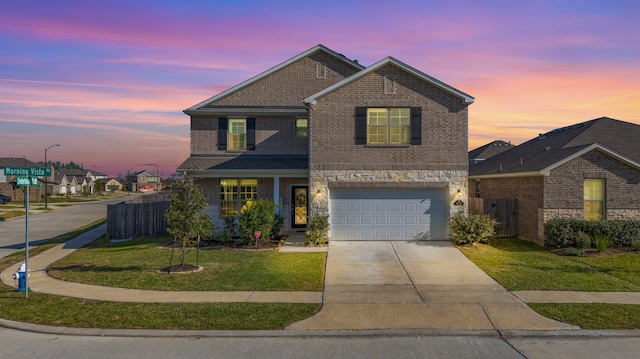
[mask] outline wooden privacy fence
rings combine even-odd
[[[166,233],[167,224],[165,214],[169,206],[170,191],[164,191],[159,193],[140,196],[136,199],[107,206],[107,238],[112,239],[120,239],[137,238],[146,236]]]
[[[469,213],[476,214],[487,214],[499,222],[499,224],[496,230],[496,237],[514,237],[518,235],[518,202],[516,198],[469,198]]]

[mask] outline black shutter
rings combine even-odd
[[[219,118],[218,121],[218,150],[225,151],[226,151],[227,147],[227,137],[228,123],[228,119],[226,118]]]
[[[255,118],[247,118],[246,121],[247,139],[246,137],[247,142],[246,144],[247,146],[247,150],[255,150]]]
[[[421,145],[421,140],[422,118],[422,107],[410,107],[410,119],[411,141],[411,145]]]
[[[355,107],[355,145],[365,145],[367,142],[367,107]]]

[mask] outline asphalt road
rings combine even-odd
[[[43,241],[65,233],[104,217],[106,217],[106,209],[108,204],[118,203],[122,201],[134,197],[127,197],[101,201],[83,202],[73,203],[68,207],[60,207],[50,204],[50,208],[55,208],[54,210],[33,214],[29,216],[29,240],[30,246],[35,245]],[[25,216],[13,218],[0,222],[0,258],[24,249],[25,243]]]
[[[0,357],[17,359],[26,358],[93,358],[97,359],[136,358],[306,358],[314,359],[327,358],[502,358],[554,359],[559,358],[630,358],[635,356],[640,345],[640,337],[594,336],[545,336],[502,338],[497,336],[443,335],[400,334],[391,332],[372,335],[364,335],[345,333],[327,336],[308,334],[288,336],[282,333],[254,336],[238,333],[216,337],[171,337],[169,332],[166,337],[126,336],[122,337],[98,336],[75,336],[27,332],[4,328],[0,328]]]

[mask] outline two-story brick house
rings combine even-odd
[[[374,240],[379,239],[446,239],[449,215],[460,210],[466,211],[468,107],[473,101],[472,97],[421,72],[391,57],[382,60],[367,68],[319,44],[273,68],[186,110],[191,119],[191,155],[178,169],[191,172],[209,199],[209,216],[220,225],[222,216],[237,216],[248,199],[271,198],[278,204],[285,218],[285,229],[304,228],[309,216],[329,214],[332,239]]]

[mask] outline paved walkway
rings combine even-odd
[[[243,291],[231,292],[157,291],[128,289],[98,286],[56,280],[46,275],[46,266],[105,234],[105,227],[101,226],[44,252],[30,259],[31,276],[27,284],[32,291],[93,300],[135,302],[284,302],[323,303],[322,311],[310,318],[293,324],[287,329],[300,330],[388,329],[409,328],[413,329],[468,330],[565,330],[579,328],[540,316],[524,303],[554,302],[563,303],[589,303],[598,302],[640,304],[640,293],[507,291],[477,267],[448,242],[372,242],[332,242],[328,251],[324,292],[281,292]],[[301,233],[291,233],[281,252],[310,251],[326,251],[328,248],[304,248]],[[0,274],[3,283],[16,287],[12,275],[17,269],[17,263]]]

